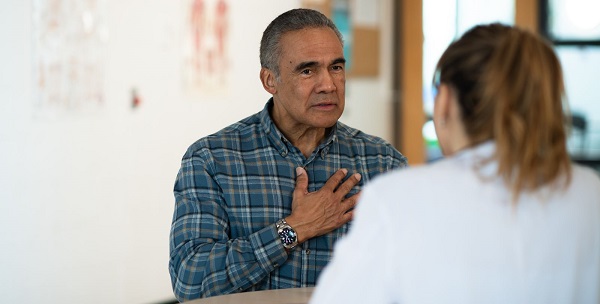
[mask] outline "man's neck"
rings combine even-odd
[[[296,147],[301,151],[304,156],[308,158],[323,140],[328,133],[330,129],[320,128],[305,128],[298,130],[290,130],[287,132],[282,130],[287,139]]]

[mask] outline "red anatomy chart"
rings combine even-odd
[[[103,86],[104,51],[108,34],[104,21],[105,0],[33,0],[33,64],[35,107],[36,115],[47,116],[59,116],[66,113],[75,113],[95,111],[101,107],[104,99]]]
[[[186,39],[186,56],[184,65],[187,87],[194,90],[206,93],[225,90],[227,83],[227,75],[229,70],[228,63],[228,52],[227,48],[229,20],[229,2],[225,0],[189,0],[188,5],[189,11],[187,21],[188,33]]]

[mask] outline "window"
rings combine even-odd
[[[441,154],[431,119],[433,111],[434,92],[431,85],[435,67],[439,58],[448,45],[470,28],[478,24],[497,22],[510,25],[514,24],[514,0],[493,0],[489,1],[471,0],[457,0],[453,1],[441,0],[423,0],[423,29],[424,33],[423,58],[423,99],[425,112],[428,118],[423,128],[423,134],[427,147],[427,158],[430,162],[441,157]]]

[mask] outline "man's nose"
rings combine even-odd
[[[318,92],[329,93],[335,91],[337,88],[334,81],[334,76],[327,70],[320,73],[320,75],[318,87]]]

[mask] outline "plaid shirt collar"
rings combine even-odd
[[[271,117],[270,114],[274,104],[273,98],[270,98],[263,109],[259,114],[262,127],[269,140],[281,155],[287,154],[291,150],[297,149],[291,143],[281,132],[276,126]],[[316,156],[316,153],[320,153],[322,157],[326,155],[333,143],[337,141],[338,126],[339,122],[336,122],[325,139],[320,143],[311,156],[310,159]]]

